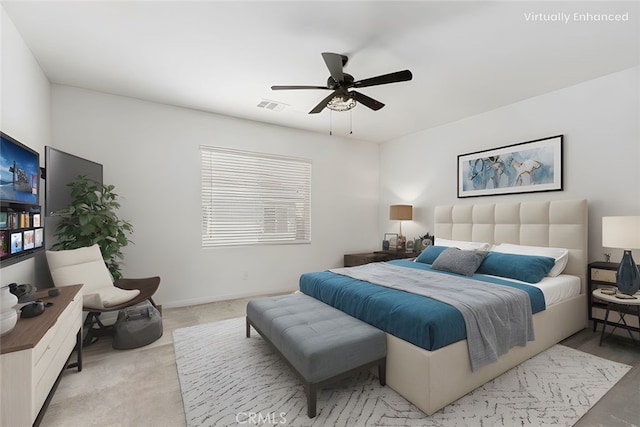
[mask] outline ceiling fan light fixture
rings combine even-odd
[[[327,104],[326,107],[334,111],[342,112],[343,111],[347,111],[353,109],[356,105],[356,101],[352,98],[347,96],[341,95],[337,95],[330,100]]]

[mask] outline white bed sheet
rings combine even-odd
[[[580,294],[581,286],[580,278],[576,276],[562,274],[556,277],[545,277],[539,282],[534,284],[502,277],[486,275],[486,276],[534,286],[538,287],[542,291],[545,298],[545,304],[547,307],[551,305]]]
[[[580,294],[581,286],[580,277],[569,275],[560,275],[556,277],[546,277],[538,283],[534,285],[541,289],[545,297],[546,307],[551,305]]]

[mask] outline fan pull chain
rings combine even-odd
[[[350,134],[353,134],[352,127],[353,129],[352,122],[352,114],[353,110],[351,110],[349,111],[350,115]]]
[[[332,135],[332,118],[333,112],[334,111],[330,110],[330,133],[328,134]]]

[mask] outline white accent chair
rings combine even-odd
[[[53,282],[56,287],[78,284],[83,284],[83,310],[88,312],[84,325],[88,328],[83,342],[85,346],[97,341],[100,336],[111,332],[110,328],[106,326],[101,322],[99,317],[102,312],[118,311],[124,308],[138,304],[146,300],[150,301],[152,305],[160,310],[151,297],[158,289],[160,282],[160,277],[154,277],[135,279],[120,279],[114,282],[110,273],[103,259],[99,246],[95,245],[71,250],[47,251],[46,256]]]

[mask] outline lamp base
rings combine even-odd
[[[397,241],[397,250],[401,250],[402,251],[406,250],[406,237],[401,235],[399,235]]]
[[[618,290],[622,293],[629,295],[635,294],[640,288],[640,271],[633,258],[630,250],[625,250],[618,269],[616,277]]]

